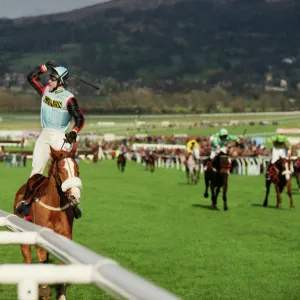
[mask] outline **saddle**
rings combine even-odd
[[[48,180],[49,180],[48,178],[41,174],[35,174],[29,179],[27,184],[26,189],[24,196],[24,200],[26,200],[27,205],[30,205],[32,202],[36,193],[43,184]]]

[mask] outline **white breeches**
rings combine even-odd
[[[216,155],[216,148],[212,148],[211,150],[210,157],[211,161]]]
[[[213,148],[215,147],[211,148],[210,158],[211,160],[220,152],[227,153],[227,149],[228,148],[224,147],[219,148],[221,147]]]
[[[272,151],[272,158],[271,163],[274,164],[280,157],[285,158],[286,158],[286,153],[284,149],[280,148],[273,148]]]
[[[44,169],[50,157],[50,146],[57,151],[61,149],[66,151],[70,151],[71,147],[70,143],[65,143],[63,147],[65,133],[52,129],[44,128],[36,141],[35,147],[33,152],[32,165],[32,171],[30,177],[36,174],[43,174]]]

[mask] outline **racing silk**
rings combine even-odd
[[[123,147],[119,150],[120,154],[125,154],[127,151],[125,147]]]
[[[38,94],[42,96],[41,109],[41,124],[42,128],[49,128],[57,130],[61,132],[66,132],[69,126],[70,122],[73,117],[75,123],[72,129],[78,133],[82,129],[84,125],[84,117],[82,112],[80,108],[74,95],[65,89],[61,87],[56,90],[52,92],[49,91],[49,86],[47,85],[44,86],[40,81],[39,76],[47,70],[45,66],[41,66],[36,68],[28,74],[27,78],[32,87],[36,90]]]
[[[72,117],[69,113],[67,108],[68,100],[74,98],[73,94],[63,88],[52,92],[49,91],[49,86],[47,86],[45,90],[42,98],[41,109],[41,122],[42,128],[50,128],[55,129],[62,132],[66,132],[72,119]]]
[[[240,139],[231,135],[227,135],[227,137],[223,142],[220,138],[219,133],[217,133],[217,135],[216,133],[212,139],[212,146],[215,148],[219,146],[221,148],[226,146],[229,140],[230,141],[238,142],[239,140]]]
[[[289,142],[287,137],[285,136],[275,135],[266,140],[265,143],[272,142],[274,147],[280,149],[289,149],[291,148],[291,144]],[[282,142],[279,142],[278,139],[282,140]]]

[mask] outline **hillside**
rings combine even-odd
[[[176,0],[115,0],[110,2],[96,5],[66,13],[39,17],[0,21],[0,75],[8,70],[28,73],[32,66],[50,59],[66,64],[79,74],[89,78],[108,78],[115,83],[115,90],[122,89],[117,83],[124,83],[150,87],[166,91],[179,91],[197,88],[208,88],[220,83],[229,89],[240,92],[252,86],[264,86],[266,74],[269,73],[269,85],[276,85],[282,78],[287,80],[290,87],[294,89],[300,77],[299,12],[293,1],[238,0],[234,1]],[[283,62],[284,58],[292,58],[292,63]]]

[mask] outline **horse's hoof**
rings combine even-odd
[[[204,198],[208,198],[209,194],[208,196],[208,193],[204,193]]]
[[[224,207],[224,211],[227,212],[228,211],[228,207]]]
[[[58,300],[66,300],[67,299],[65,295],[60,295],[58,298]]]
[[[48,285],[40,285],[39,288],[39,296],[41,300],[51,300],[51,296],[52,292],[51,287]]]

